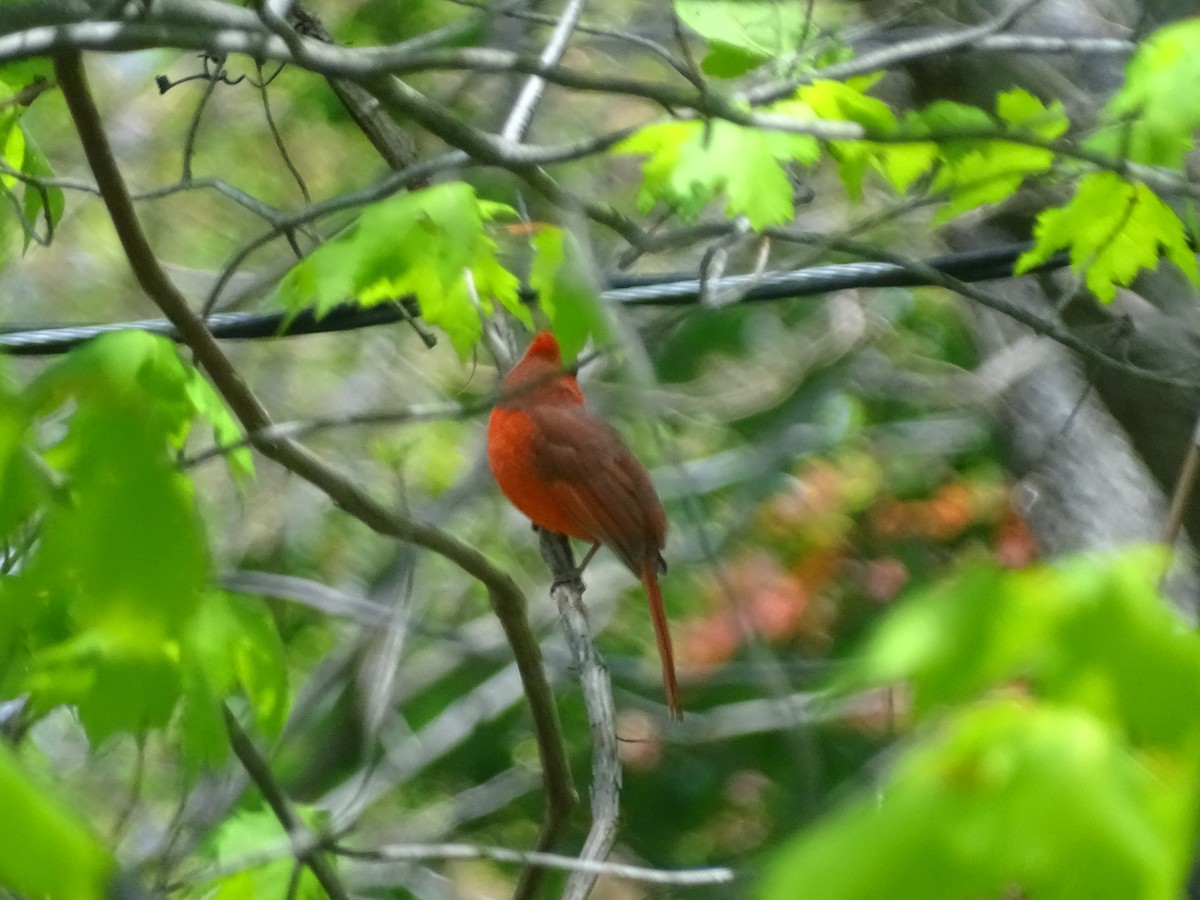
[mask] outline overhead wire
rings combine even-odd
[[[722,294],[738,297],[739,302],[767,301],[808,297],[841,290],[922,286],[931,283],[912,270],[893,263],[867,261],[824,265],[801,269],[723,276],[718,283]],[[351,303],[339,304],[322,316],[312,307],[297,312],[283,310],[259,313],[213,313],[205,321],[215,337],[224,340],[250,340],[349,331],[407,320],[420,312],[415,296],[406,296],[384,304],[366,307]],[[163,318],[108,323],[52,326],[0,325],[0,353],[25,356],[62,354],[101,334],[127,330],[140,330],[180,340],[173,326]],[[684,306],[701,302],[702,280],[691,273],[675,272],[650,275],[613,275],[599,295],[600,303],[632,307]],[[991,249],[939,256],[921,263],[965,283],[1012,278],[1014,261],[1030,247],[1026,242]],[[1059,268],[1069,262],[1065,253],[1057,253],[1036,269],[1040,271]],[[536,291],[522,287],[521,298],[529,303],[536,299]]]

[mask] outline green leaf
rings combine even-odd
[[[204,672],[207,682],[216,694],[223,697],[238,690],[244,693],[255,715],[258,726],[265,735],[275,737],[281,730],[290,708],[290,690],[282,642],[273,619],[261,601],[253,598],[214,593],[210,595],[190,624],[186,644],[195,664]]]
[[[1176,214],[1144,184],[1127,182],[1111,172],[1096,172],[1081,178],[1072,201],[1063,207],[1045,210],[1039,215],[1034,231],[1035,245],[1016,262],[1015,273],[1020,274],[1047,260],[1059,249],[1069,249],[1072,269],[1085,277],[1086,286],[1102,301],[1109,302],[1115,297],[1117,287],[1128,285],[1142,269],[1155,267],[1163,254],[1194,283],[1200,283],[1200,274],[1182,222]]]
[[[30,230],[36,228],[39,218],[44,214],[49,234],[61,219],[65,205],[64,191],[58,187],[47,187],[44,193],[31,183],[24,186],[23,212]],[[54,177],[54,173],[48,161],[36,143],[26,134],[25,158],[23,170],[25,174],[35,177],[44,178]],[[27,250],[32,240],[27,233],[25,239],[25,249]]]
[[[6,109],[0,109],[0,159],[10,168],[17,171],[23,170],[25,163],[25,135],[19,124],[20,107],[11,106]],[[0,186],[10,191],[20,183],[14,175],[0,173]]]
[[[563,350],[564,358],[573,359],[583,347],[589,337],[604,338],[609,332],[600,302],[598,289],[592,276],[593,266],[572,234],[559,228],[547,227],[537,232],[532,238],[536,253],[529,276],[530,286],[538,292],[540,309],[546,314]]]
[[[179,716],[184,761],[190,774],[221,763],[229,753],[221,707],[225,698],[240,693],[246,697],[261,732],[268,737],[278,736],[290,710],[291,693],[282,642],[274,621],[265,605],[260,600],[210,592],[190,622],[182,639],[183,693]]]
[[[935,221],[943,223],[961,214],[1005,199],[1017,191],[1027,178],[1048,171],[1054,161],[1053,151],[1015,142],[972,138],[939,140],[940,164],[931,188],[935,192],[949,192],[950,200],[937,214]],[[1059,102],[1047,107],[1031,94],[1018,88],[998,95],[996,102],[996,114],[1001,123],[1019,134],[1049,140],[1059,137],[1070,127]],[[940,101],[905,120],[905,126],[923,133],[944,133],[996,130],[997,124],[982,109],[946,101]]]
[[[1200,21],[1192,18],[1168,25],[1141,42],[1127,67],[1125,84],[1111,99],[1104,113],[1110,128],[1090,145],[1108,153],[1124,155],[1135,162],[1179,169],[1194,146],[1194,134],[1200,123],[1200,97],[1194,89],[1200,78]]]
[[[138,331],[103,336],[74,352],[46,371],[29,389],[26,400],[29,409],[49,414],[71,400],[74,405],[63,438],[45,453],[63,483],[58,497],[43,508],[39,544],[2,599],[9,610],[0,619],[11,639],[30,651],[23,663],[24,683],[38,712],[63,703],[74,704],[92,740],[97,743],[117,732],[139,733],[168,724],[182,689],[181,642],[208,589],[209,559],[192,486],[175,464],[175,454],[197,413],[195,370],[184,364],[170,342]]]
[[[513,210],[497,203],[480,201],[470,186],[459,181],[393,197],[368,208],[350,233],[321,247],[296,266],[281,282],[279,297],[286,308],[295,312],[312,303],[320,316],[348,299],[367,307],[413,293],[418,299],[423,318],[444,330],[460,355],[464,358],[482,334],[481,313],[491,315],[495,301],[527,323],[531,321],[518,298],[518,281],[496,257],[497,245],[485,231],[485,222]]]
[[[186,382],[185,389],[192,408],[196,415],[208,420],[211,425],[214,441],[219,446],[229,446],[241,442],[243,435],[241,428],[218,392],[197,370],[192,369]],[[236,480],[244,481],[253,477],[255,473],[252,454],[247,446],[225,454],[226,465]]]
[[[1156,547],[1080,557],[1017,572],[978,564],[943,585],[909,596],[896,605],[852,664],[842,688],[901,682],[910,690],[918,728],[879,788],[846,803],[780,852],[761,886],[761,900],[781,900],[794,896],[796,884],[825,900],[870,900],[882,896],[948,900],[1016,894],[1053,900],[1168,900],[1181,895],[1193,855],[1200,740],[1200,638],[1161,599],[1156,589],[1166,551]]]
[[[7,368],[0,370],[0,540],[9,541],[14,537],[14,532],[28,520],[50,491],[48,475],[37,463],[30,446],[30,420],[24,405],[8,383]]]
[[[701,62],[702,70],[717,77],[739,77],[767,61],[796,53],[807,29],[814,32],[816,28],[806,20],[808,13],[802,4],[779,3],[774,0],[674,0],[675,11],[680,20],[707,40],[711,51]]]
[[[874,635],[848,677],[852,686],[906,681],[911,686],[915,713],[920,717],[970,700],[984,692],[1021,679],[1037,697],[1082,708],[1140,743],[1180,749],[1200,735],[1200,722],[1188,711],[1200,707],[1200,638],[1184,629],[1154,588],[1162,567],[1161,552],[1152,549],[1065,561],[1057,565],[1010,573],[993,566],[976,566],[943,585],[905,600]]]
[[[812,161],[817,151],[817,143],[811,137],[746,128],[719,120],[708,122],[672,122],[649,125],[613,148],[616,154],[650,154],[643,168],[642,209],[647,209],[656,199],[670,203],[684,220],[693,218],[722,191],[729,198],[724,211],[729,216],[745,215],[755,230],[790,221],[794,214],[791,185],[782,163],[789,160]]]
[[[195,368],[185,363],[170,340],[141,331],[131,330],[102,335],[66,356],[34,382],[29,389],[30,408],[43,413],[53,412],[72,398],[83,405],[132,410],[135,415],[149,417],[145,427],[162,435],[167,447],[179,450],[183,445],[197,417],[209,420],[218,443],[233,443],[242,437],[239,429],[220,397]],[[227,464],[236,478],[253,474],[252,462],[247,451],[228,454]],[[75,443],[69,442],[54,453],[60,457],[73,449]]]
[[[35,608],[49,601],[60,609],[76,634],[35,654],[28,686],[40,710],[65,702],[77,704],[81,720],[96,743],[119,730],[137,732],[166,724],[179,691],[177,635],[197,608],[208,576],[208,558],[190,484],[168,457],[166,435],[154,429],[149,409],[126,409],[82,404],[72,417],[64,444],[71,446],[64,471],[71,500],[51,505],[43,514],[42,543],[21,579],[27,603]]]
[[[25,896],[69,900],[105,900],[116,871],[114,860],[79,817],[55,799],[49,786],[35,784],[22,770],[7,744],[0,744],[0,794],[4,799],[4,815],[0,817],[0,845],[5,849],[0,855],[0,886]]]
[[[872,900],[883,896],[947,900],[1018,895],[1056,900],[1172,900],[1182,894],[1191,855],[1195,762],[1175,766],[1130,752],[1113,731],[1082,711],[1006,698],[995,698],[956,711],[905,751],[880,789],[855,799],[784,849],[768,870],[758,895],[763,900],[788,900],[802,884],[805,894],[828,900]]]
[[[289,896],[304,900],[325,900],[326,895],[308,867],[303,867],[294,890],[289,890],[295,863],[290,850],[256,864],[233,875],[199,885],[192,896],[228,900]],[[242,811],[222,823],[210,843],[209,854],[218,866],[233,866],[280,848],[290,848],[288,836],[274,815],[267,809],[251,811]],[[319,831],[327,824],[328,815],[305,807],[294,806],[293,810],[312,830]],[[336,864],[336,857],[330,857],[331,864]]]
[[[820,120],[853,122],[875,132],[886,133],[894,130],[896,123],[895,116],[884,102],[866,95],[864,91],[875,81],[869,77],[842,82],[819,80],[798,90],[792,108],[809,110],[807,117]],[[832,141],[829,145],[829,152],[839,165],[839,174],[849,197],[856,201],[861,200],[863,179],[870,167],[879,165],[880,145],[865,141]]]
[[[167,726],[181,691],[176,646],[162,638],[155,629],[140,629],[138,621],[128,615],[85,628],[79,636],[37,653],[26,685],[38,714],[62,704],[73,704],[94,747],[118,733],[140,734]]]

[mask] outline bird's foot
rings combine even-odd
[[[576,569],[572,571],[555,577],[551,584],[551,592],[560,587],[571,589],[581,594],[585,588],[582,578],[582,569]]]

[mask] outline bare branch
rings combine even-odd
[[[231,710],[223,705],[224,720],[233,750],[289,837],[296,858],[309,868],[332,900],[349,900],[349,895],[327,859],[321,844],[292,810],[282,790],[275,781],[267,763],[259,753]]]
[[[521,142],[527,132],[535,108],[544,90],[546,80],[537,75],[531,75],[522,88],[501,131],[502,140]],[[539,58],[539,63],[544,66],[556,65],[561,59],[571,35],[575,29],[583,10],[584,0],[569,0],[550,39]]]
[[[551,594],[559,608],[562,627],[578,672],[587,711],[592,748],[591,804],[592,824],[578,859],[583,861],[602,862],[607,858],[616,840],[621,782],[621,770],[616,737],[616,719],[610,678],[604,663],[595,646],[583,601],[583,585],[578,573],[568,538],[539,529],[540,551],[554,578]],[[594,886],[597,876],[594,870],[582,869],[574,871],[562,894],[563,900],[585,900]]]
[[[339,846],[337,852],[348,857],[368,862],[406,862],[430,859],[486,859],[588,874],[594,880],[598,876],[604,875],[641,883],[660,885],[695,886],[731,883],[734,878],[733,870],[724,867],[684,870],[663,870],[610,862],[599,862],[548,853],[518,851],[505,848],[463,844],[439,844],[425,845],[413,844],[384,846],[374,850],[356,850]]]

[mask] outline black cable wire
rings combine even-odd
[[[707,283],[706,290],[742,301],[766,301],[811,296],[845,289],[920,286],[930,283],[902,266],[877,262],[858,262],[820,266],[792,271],[729,276]],[[341,304],[319,319],[311,307],[290,318],[288,312],[256,313],[217,313],[206,320],[215,338],[230,340],[246,340],[345,331],[398,322],[420,314],[415,298],[410,296],[391,303],[366,308],[351,304]],[[13,355],[50,355],[63,353],[105,332],[137,329],[179,340],[175,329],[165,318],[106,324],[44,327],[14,326],[0,327],[0,351]],[[601,302],[631,306],[681,306],[700,302],[701,282],[690,273],[672,273],[656,275],[615,275],[600,296]],[[1020,243],[987,250],[941,256],[924,262],[930,267],[966,283],[1011,278],[1013,263],[1031,244]],[[1068,263],[1066,253],[1057,253],[1036,271],[1060,268]],[[520,294],[527,303],[535,299],[535,292],[524,288]]]

